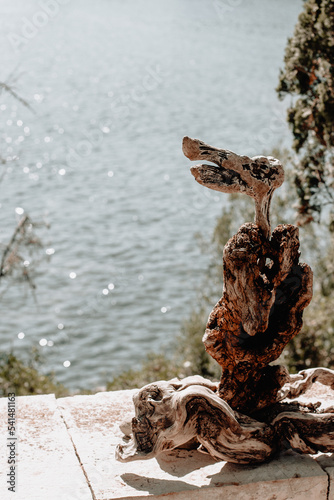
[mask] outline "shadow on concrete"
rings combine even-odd
[[[191,472],[215,463],[217,462],[213,457],[208,454],[200,452],[196,450],[189,450],[177,449],[170,452],[164,453],[155,458],[162,470],[173,476],[179,477],[183,477]]]
[[[126,473],[120,476],[128,485],[137,490],[146,491],[150,494],[155,495],[159,495],[178,492],[199,490],[200,488],[183,481],[163,479],[152,478],[131,473]]]
[[[190,473],[189,480],[165,479],[132,473],[126,473],[121,476],[124,482],[136,490],[148,492],[153,495],[160,495],[172,493],[192,491],[202,492],[198,498],[207,498],[203,490],[222,487],[227,489],[223,492],[231,494],[228,498],[233,498],[233,494],[239,493],[246,484],[257,494],[257,488],[256,483],[260,483],[270,492],[271,488],[286,487],[291,481],[295,481],[297,488],[306,479],[310,480],[312,488],[316,486],[312,478],[317,482],[326,475],[314,458],[306,454],[301,455],[289,450],[280,454],[277,458],[261,464],[245,465],[223,462],[218,463],[211,457],[196,450],[175,450],[171,452],[162,454],[156,459],[161,469],[168,475],[180,478]],[[334,460],[334,454],[327,454],[317,458],[323,467],[331,467]],[[196,474],[196,484],[194,484],[194,476],[192,472],[201,469],[206,469]]]

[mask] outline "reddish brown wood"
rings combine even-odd
[[[291,225],[278,226],[274,231],[270,240],[266,239],[257,225],[249,223],[243,225],[225,246],[223,258],[224,272],[224,294],[210,315],[204,338],[204,344],[207,351],[222,366],[222,374],[218,393],[233,409],[247,413],[269,405],[277,400],[277,392],[290,377],[285,367],[268,365],[279,357],[287,343],[300,331],[302,324],[302,312],[312,298],[312,270],[305,264],[299,264],[299,251],[298,228]]]

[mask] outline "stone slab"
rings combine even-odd
[[[334,467],[329,467],[325,469],[328,475],[329,479],[329,487],[328,496],[328,500],[334,500]]]
[[[291,451],[283,453],[275,460],[259,466],[248,466],[216,461],[209,456],[196,451],[178,450],[164,454],[156,459],[122,463],[116,461],[114,457],[115,447],[122,437],[118,426],[124,419],[133,417],[132,397],[135,391],[119,391],[108,393],[102,393],[92,396],[77,396],[59,399],[58,404],[71,436],[95,496],[96,500],[133,500],[148,497],[184,500],[194,499],[199,500],[259,500],[304,500],[310,498],[317,500],[327,500],[328,476],[316,460],[307,455],[299,455]]]
[[[15,474],[16,478],[16,492],[9,491],[6,476],[9,471],[8,456],[8,430],[7,426],[8,418],[8,398],[0,398],[0,500],[92,500],[92,495],[63,420],[57,406],[54,395],[17,397],[15,402],[17,439],[15,446],[15,452],[17,461]]]
[[[317,461],[323,469],[327,474],[329,479],[328,500],[334,500],[334,454],[328,453],[330,454],[322,454],[320,453],[316,458]]]

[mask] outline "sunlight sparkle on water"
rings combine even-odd
[[[46,346],[48,342],[47,339],[43,338],[42,340],[41,338],[39,342],[40,346]]]
[[[108,295],[109,291],[108,289],[103,289],[102,292],[103,295]]]
[[[57,326],[58,329],[60,330],[64,329],[64,325],[61,323],[60,322]]]
[[[25,333],[23,332],[19,332],[18,334],[18,338],[21,340],[25,337]]]
[[[69,276],[71,279],[75,279],[77,275],[76,274],[75,272],[71,272],[70,274],[69,272]]]
[[[16,207],[15,210],[16,214],[21,215],[24,213],[24,209],[21,207]]]
[[[161,311],[162,313],[166,313],[167,311],[167,307],[161,307]]]
[[[71,363],[69,360],[67,360],[63,362],[63,366],[66,368],[70,367]]]
[[[48,248],[47,250],[46,248],[46,254],[49,255],[53,255],[55,252],[56,251],[52,248]]]
[[[23,121],[22,120],[18,120],[17,122],[17,126],[19,126],[19,127],[23,125]]]
[[[60,169],[58,172],[58,174],[62,176],[66,174],[66,170],[64,169]]]
[[[108,171],[108,175],[109,177],[113,177],[114,174],[113,171]]]
[[[113,290],[115,287],[113,283],[109,283],[108,285],[108,289],[111,290]]]

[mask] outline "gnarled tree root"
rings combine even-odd
[[[276,408],[274,416],[261,421],[234,411],[218,394],[218,385],[197,375],[181,380],[161,381],[145,386],[134,396],[135,416],[131,423],[132,431],[116,449],[116,458],[121,461],[128,461],[152,458],[163,452],[177,448],[196,438],[198,443],[204,450],[217,459],[242,464],[262,462],[270,458],[289,444],[291,448],[302,453],[334,452],[334,408],[321,413],[312,412],[302,407],[296,410],[296,405],[291,405],[291,412],[282,401],[282,411]],[[295,375],[283,391],[290,396],[302,394],[314,381],[321,381],[334,388],[334,371],[317,368],[300,374],[298,380]]]

